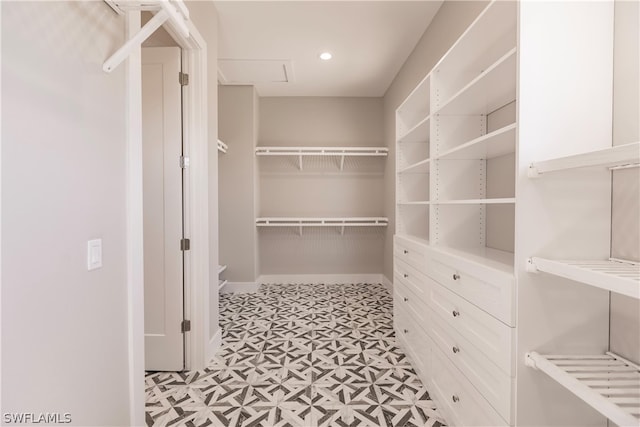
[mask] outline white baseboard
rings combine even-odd
[[[259,287],[259,282],[227,282],[220,292],[223,293],[252,293],[257,291]]]
[[[309,284],[320,283],[331,284],[354,283],[381,283],[387,286],[388,281],[383,274],[290,274],[283,274],[281,275],[261,275],[256,282],[261,283],[272,283],[276,284],[285,283],[302,283]]]
[[[210,361],[220,348],[222,345],[222,328],[218,328],[218,329],[214,335],[209,341],[207,351],[207,361]]]
[[[388,279],[386,275],[383,274],[382,276],[382,280],[381,282],[389,292],[393,295],[393,283]]]

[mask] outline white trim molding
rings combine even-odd
[[[386,277],[382,274],[283,274],[281,275],[262,275],[258,278],[257,283],[275,284],[288,283],[315,284],[321,283],[328,284],[359,283],[378,283],[386,286],[385,281]]]
[[[223,289],[219,293],[252,293],[257,292],[259,287],[259,283],[255,282],[227,282]]]
[[[207,363],[211,360],[222,346],[222,328],[219,327],[215,333],[211,338],[208,345],[207,351],[207,355],[206,359]]]

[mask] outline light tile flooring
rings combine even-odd
[[[146,375],[146,418],[148,426],[300,426],[440,426],[442,422],[426,390],[396,343],[392,323],[392,297],[383,286],[376,284],[308,285],[262,285],[256,294],[223,294],[220,299],[220,322],[223,329],[223,346],[207,368],[201,371],[178,373],[154,373]]]

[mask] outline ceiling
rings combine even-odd
[[[260,96],[339,96],[372,97],[383,96],[395,76],[415,46],[443,1],[215,1],[219,14],[218,68],[220,83],[225,84],[254,84]],[[319,54],[328,50],[334,57],[328,61],[321,61]]]

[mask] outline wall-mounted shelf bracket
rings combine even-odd
[[[217,141],[217,147],[218,151],[226,154],[228,150],[228,146],[224,142],[219,139]]]
[[[156,14],[142,28],[104,62],[103,69],[106,72],[110,72],[126,59],[133,50],[138,47],[152,34],[167,21],[171,27],[185,37],[189,37],[189,31],[188,27],[189,17],[189,12],[186,6],[182,0],[146,0],[142,1],[128,0],[104,0],[113,10],[122,15],[129,11],[150,11]]]

